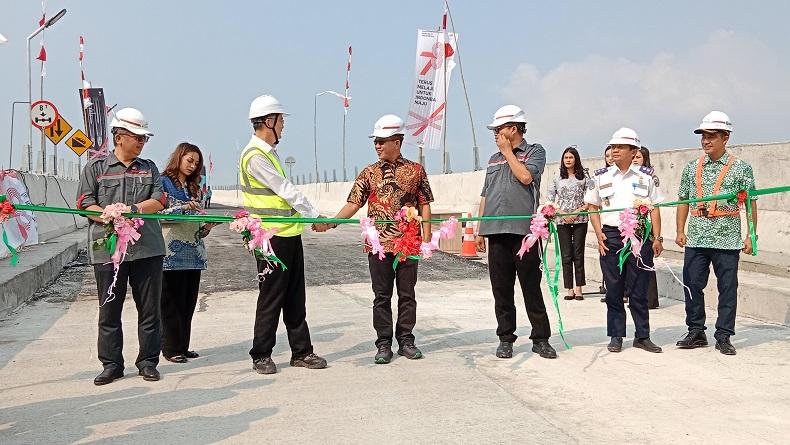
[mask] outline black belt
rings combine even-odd
[[[605,230],[618,230],[619,232],[619,227],[610,225],[604,225],[601,227]]]

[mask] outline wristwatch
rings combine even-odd
[[[660,236],[656,238],[657,241],[661,243],[663,243],[664,238],[662,237],[664,236]]]
[[[132,204],[130,207],[131,211],[132,214],[136,214],[140,213],[139,210],[139,209],[136,204]]]

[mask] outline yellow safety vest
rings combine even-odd
[[[269,187],[248,174],[247,168],[250,160],[255,156],[260,155],[265,156],[275,167],[280,174],[285,178],[285,173],[282,167],[274,155],[255,145],[251,142],[242,153],[240,160],[240,181],[243,198],[243,204],[246,210],[254,217],[303,217],[287,201],[279,196]],[[280,222],[264,222],[260,226],[266,229],[277,228],[276,236],[285,237],[299,236],[303,231],[303,223]]]

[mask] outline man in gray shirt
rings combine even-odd
[[[528,317],[532,326],[533,351],[542,357],[552,359],[558,356],[548,341],[551,330],[540,286],[541,276],[539,253],[540,244],[536,244],[520,259],[517,255],[523,237],[529,233],[530,219],[510,219],[508,220],[481,221],[476,243],[478,251],[485,252],[487,237],[489,251],[488,258],[489,272],[495,303],[495,313],[497,320],[497,332],[500,342],[495,355],[500,358],[511,358],[516,334],[516,310],[514,302],[514,289],[516,274],[519,279]],[[485,182],[481,194],[479,216],[529,215],[534,213],[539,201],[540,179],[545,167],[546,157],[544,148],[538,144],[528,144],[523,136],[526,131],[526,121],[524,111],[515,105],[506,105],[496,111],[493,122],[487,127],[494,132],[496,143],[500,151],[492,156],[488,163]]]
[[[160,375],[156,368],[160,353],[160,305],[163,257],[165,252],[161,228],[158,220],[148,219],[139,230],[141,237],[134,245],[129,245],[125,258],[120,264],[114,289],[114,299],[107,299],[115,275],[110,253],[102,247],[94,249],[94,241],[105,238],[105,226],[100,218],[91,215],[88,230],[88,249],[90,261],[94,268],[100,304],[99,314],[98,357],[105,368],[94,380],[94,385],[105,385],[123,376],[124,362],[122,353],[123,341],[121,316],[128,280],[138,312],[139,353],[136,362],[140,375],[147,381],[159,381]],[[130,207],[130,213],[155,213],[163,209],[165,195],[161,188],[158,169],[152,161],[138,157],[151,134],[148,124],[141,112],[132,108],[124,108],[117,112],[111,123],[114,149],[106,158],[95,158],[87,163],[82,174],[78,191],[77,209],[101,212],[109,204],[124,203]]]

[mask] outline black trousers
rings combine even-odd
[[[557,225],[557,231],[561,253],[563,276],[564,285],[565,289],[570,289],[574,287],[574,274],[576,286],[582,286],[586,285],[584,259],[585,242],[587,231],[588,223],[565,224]]]
[[[657,277],[655,271],[647,271],[650,277],[649,285],[647,287],[648,309],[654,309],[659,307],[659,299],[657,285]],[[625,291],[625,297],[630,297],[630,290],[633,286],[633,284],[636,279],[636,270],[630,269],[628,274]],[[648,266],[654,267],[652,261]],[[643,256],[643,261],[647,261]]]
[[[650,337],[647,291],[649,285],[651,272],[638,268],[636,259],[633,254],[629,255],[624,264],[622,274],[618,268],[619,252],[624,246],[618,228],[604,225],[603,231],[606,236],[605,246],[610,250],[600,260],[606,286],[607,322],[607,336],[614,337],[626,337],[626,319],[625,306],[623,299],[627,287],[629,292],[629,307],[635,326],[635,338],[646,338]],[[642,261],[648,266],[653,267],[653,258],[652,243],[648,241],[642,245],[641,251]]]
[[[532,327],[530,339],[537,340],[547,340],[551,334],[551,330],[541,290],[541,274],[538,250],[543,248],[539,242],[523,255],[523,259],[519,259],[517,255],[523,235],[509,234],[488,235],[488,256],[489,274],[494,298],[497,327],[496,333],[501,341],[513,342],[518,338],[515,334],[516,326],[516,308],[514,302],[514,288],[516,276],[518,276],[524,300],[528,318]]]
[[[383,260],[379,260],[378,255],[369,254],[368,258],[372,287],[374,295],[373,310],[373,324],[377,334],[376,346],[391,345],[393,338],[393,325],[391,303],[393,292],[393,286],[397,285],[398,303],[398,312],[395,330],[395,337],[400,345],[413,344],[415,339],[412,331],[416,323],[416,308],[415,287],[417,279],[418,261],[408,259],[398,265],[395,271],[392,267],[395,257],[393,253],[387,253]]]
[[[718,340],[724,340],[735,334],[735,326],[737,306],[738,270],[740,251],[736,250],[705,248],[694,248],[686,247],[684,259],[683,280],[690,290],[691,296],[687,291],[685,297],[686,323],[690,332],[705,330],[706,317],[703,291],[707,285],[711,266],[717,278],[718,296],[718,315],[714,337]]]
[[[162,287],[162,256],[158,256],[130,261],[125,261],[120,264],[114,292],[115,299],[100,306],[99,312],[97,349],[99,358],[105,369],[112,367],[124,370],[124,361],[122,352],[123,338],[121,316],[127,289],[127,282],[131,286],[133,298],[138,312],[138,330],[139,352],[135,363],[139,370],[147,366],[156,366],[159,361],[161,336],[160,331],[160,302]],[[94,265],[94,271],[100,303],[105,302],[114,274],[112,263],[105,265]]]
[[[249,353],[253,360],[271,356],[276,340],[276,334],[281,312],[286,329],[293,358],[301,358],[313,352],[308,326],[306,320],[306,302],[303,248],[301,236],[287,237],[274,236],[271,240],[271,244],[277,257],[286,265],[287,270],[283,270],[281,266],[274,267],[272,272],[263,276],[263,280],[259,284],[259,290],[254,329],[253,345]],[[259,274],[268,266],[265,261],[257,260],[257,267]]]
[[[197,301],[200,282],[201,270],[175,270],[163,272],[161,304],[162,340],[161,350],[164,356],[169,357],[185,354],[189,349],[191,333],[191,323]]]

